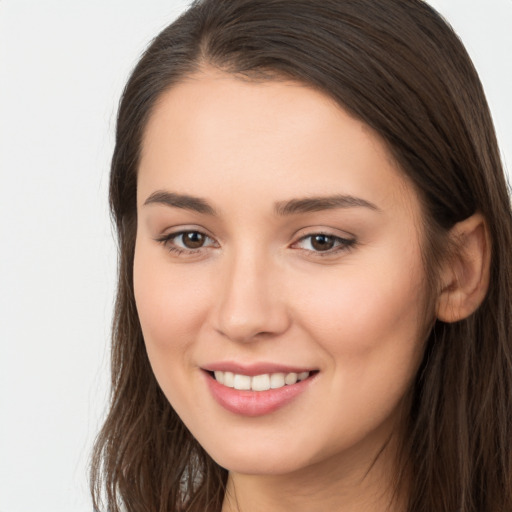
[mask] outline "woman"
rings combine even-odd
[[[512,224],[510,204],[490,115],[478,77],[461,43],[443,20],[425,2],[398,0],[207,0],[198,2],[156,38],[131,75],[120,106],[111,176],[111,205],[120,241],[120,269],[112,355],[113,387],[111,409],[96,446],[91,475],[96,508],[104,487],[109,511],[163,511],[355,510],[495,512],[512,510],[511,276]]]

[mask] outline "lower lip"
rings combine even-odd
[[[207,383],[214,398],[222,407],[233,413],[240,415],[253,417],[272,413],[289,403],[305,391],[314,379],[315,374],[302,381],[292,385],[286,385],[277,389],[271,389],[264,391],[237,390],[223,385],[214,379],[209,373],[205,372]]]

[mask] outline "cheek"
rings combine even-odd
[[[347,438],[355,439],[373,430],[376,425],[385,424],[386,418],[392,420],[416,373],[423,353],[423,343],[421,339],[422,269],[415,263],[420,260],[413,258],[410,264],[402,260],[402,265],[385,265],[382,259],[379,264],[365,266],[365,273],[355,268],[345,268],[338,280],[330,279],[315,288],[315,293],[310,293],[303,303],[302,326],[329,357],[327,367],[332,378],[330,384],[329,403],[339,403],[340,407],[331,407],[326,403],[326,425],[346,425]],[[336,443],[345,441],[333,434]]]
[[[342,375],[369,374],[381,379],[386,372],[391,372],[402,366],[408,375],[415,370],[423,345],[420,338],[424,297],[423,272],[419,248],[392,246],[388,250],[379,252],[379,258],[368,257],[363,263],[362,255],[358,265],[351,265],[347,258],[347,265],[334,270],[332,275],[324,275],[313,288],[309,282],[309,292],[302,294],[303,298],[300,307],[303,326],[324,348],[335,364],[345,366]]]
[[[134,290],[137,310],[148,353],[153,364],[153,359],[168,354],[177,354],[186,355],[187,347],[192,334],[201,324],[203,320],[202,315],[204,299],[204,286],[200,285],[200,279],[189,279],[185,272],[176,271],[170,272],[166,253],[160,248],[147,247],[141,244],[136,247],[134,265]]]
[[[155,248],[142,243],[136,247],[134,265],[134,289],[137,311],[149,360],[157,382],[169,401],[177,411],[185,411],[189,414],[201,414],[190,387],[187,373],[193,365],[194,338],[204,322],[204,304],[205,300],[204,285],[199,285],[201,281],[183,271],[171,271],[166,252],[159,247]]]

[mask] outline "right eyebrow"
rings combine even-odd
[[[376,205],[362,198],[349,195],[338,195],[315,197],[309,197],[280,202],[277,203],[275,209],[277,214],[282,216],[299,214],[341,208],[363,207],[375,211],[379,212],[380,210]]]
[[[214,208],[204,199],[197,197],[169,192],[160,190],[152,193],[144,202],[144,206],[152,204],[159,204],[171,207],[191,210],[203,214],[216,216],[217,214]]]

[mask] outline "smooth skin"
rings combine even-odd
[[[171,88],[160,98],[146,128],[138,178],[138,222],[134,272],[136,302],[149,358],[159,385],[182,420],[214,460],[230,471],[223,512],[290,511],[400,511],[403,506],[390,500],[396,446],[405,397],[419,365],[424,347],[425,276],[422,261],[422,215],[418,197],[378,136],[320,92],[291,81],[251,82],[207,68]],[[247,364],[263,362],[310,368],[318,371],[310,385],[290,403],[269,414],[251,418],[228,411],[215,401],[206,385],[204,367],[220,360]],[[470,246],[484,255],[470,255],[473,272],[444,273],[445,287],[437,312],[456,311],[449,297],[462,276],[474,276],[481,288],[486,280],[478,274],[486,251],[485,224],[477,221],[469,233]],[[470,236],[478,231],[479,244]]]

